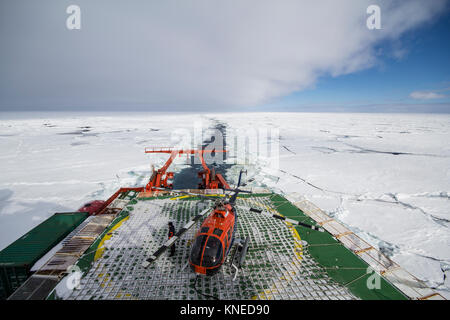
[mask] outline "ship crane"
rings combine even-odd
[[[167,170],[177,155],[181,157],[182,154],[190,155],[197,154],[200,158],[203,170],[198,173],[199,176],[202,180],[200,187],[204,189],[215,189],[224,188],[229,189],[229,186],[221,174],[215,172],[214,167],[211,171],[206,164],[203,154],[207,153],[226,152],[226,150],[207,150],[185,149],[187,150],[168,148],[146,148],[144,153],[166,153],[171,155],[163,166],[157,170],[153,169],[153,171],[149,181],[146,186],[146,191],[153,191],[157,188],[172,188],[172,184],[170,182],[174,176],[174,172],[167,172]]]

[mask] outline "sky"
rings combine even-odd
[[[205,0],[177,1],[135,0],[131,2],[122,0],[39,0],[5,0],[0,2],[0,111],[281,111],[450,112],[450,6],[448,0],[321,0],[313,1],[291,0],[233,0],[225,1]],[[370,30],[365,23],[371,15],[366,12],[370,5],[380,6],[381,28]],[[66,22],[71,16],[65,10],[72,4],[80,7],[80,29],[68,30]]]

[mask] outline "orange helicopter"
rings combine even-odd
[[[214,199],[215,203],[212,212],[210,208],[203,210],[184,226],[172,237],[168,240],[141,265],[146,268],[157,259],[181,237],[187,231],[197,222],[205,216],[208,212],[210,213],[201,225],[195,236],[194,242],[191,248],[188,262],[192,270],[198,275],[202,275],[211,276],[217,273],[225,262],[234,244],[236,248],[230,260],[230,266],[236,270],[233,280],[235,280],[240,269],[243,265],[249,244],[249,236],[245,239],[239,239],[235,237],[236,225],[238,217],[235,205],[237,197],[240,192],[250,193],[252,192],[239,189],[243,172],[241,169],[237,186],[235,189],[224,189],[222,190],[235,192],[231,195],[226,195],[224,199]],[[321,228],[293,220],[280,215],[266,213],[259,209],[249,208],[251,212],[262,213],[278,219],[287,221],[295,225],[300,225],[314,230],[325,231]],[[209,200],[213,200],[209,197],[193,193],[162,188],[155,189],[190,195],[197,196]]]
[[[196,234],[189,257],[189,263],[193,271],[198,274],[210,276],[218,272],[220,268],[223,264],[233,245],[238,244],[234,255],[238,254],[240,258],[237,266],[233,265],[237,269],[242,265],[247,251],[249,239],[248,236],[245,240],[235,239],[235,227],[237,220],[237,213],[234,207],[237,197],[240,192],[251,193],[250,191],[240,190],[239,187],[243,171],[241,170],[237,187],[234,189],[222,189],[226,191],[234,191],[233,196],[226,195],[226,199],[214,199],[215,203],[212,211],[208,208],[197,215],[183,227],[172,237],[150,256],[142,265],[145,269],[157,259],[169,248],[187,231],[197,222],[205,216],[208,212],[210,213],[204,221]],[[214,200],[209,197],[199,194],[162,188],[154,188],[157,190],[161,190],[190,195],[197,196],[207,200]]]
[[[237,267],[241,267],[247,251],[249,238],[248,237],[244,240],[239,239],[235,239],[235,227],[237,220],[237,213],[234,206],[237,196],[239,192],[249,192],[238,189],[239,183],[230,199],[224,201],[220,199],[215,202],[213,212],[205,219],[195,237],[195,240],[190,252],[189,261],[191,268],[195,273],[209,276],[217,273],[223,264],[235,241],[237,241],[239,254],[241,258]]]

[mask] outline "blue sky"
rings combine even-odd
[[[332,110],[351,105],[353,111],[365,111],[367,106],[375,106],[367,111],[384,110],[384,106],[389,106],[394,104],[403,105],[411,105],[411,110],[416,105],[420,105],[420,111],[435,110],[450,112],[450,11],[446,10],[437,20],[417,29],[407,32],[398,43],[383,41],[378,47],[379,52],[377,64],[373,67],[362,71],[336,77],[326,76],[319,79],[313,88],[294,93],[262,106],[261,109],[271,109],[275,106],[282,106],[285,111],[306,110]],[[415,99],[410,96],[412,92],[434,92],[444,97],[432,99]],[[395,45],[400,45],[403,53],[399,56],[395,56]]]
[[[80,30],[67,28],[66,19],[70,18],[66,10],[74,2],[69,0],[9,0],[0,2],[0,111],[223,111],[367,111],[372,112],[393,111],[450,112],[450,0],[332,0],[310,1],[290,0],[278,1],[270,0],[222,1],[134,0],[132,6],[125,0],[76,0],[81,16]],[[381,30],[369,30],[366,26],[367,8],[375,3],[381,7]]]

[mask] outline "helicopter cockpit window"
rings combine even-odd
[[[207,241],[203,255],[203,259],[202,264],[203,267],[211,267],[215,266],[221,262],[223,251],[222,245],[219,239],[213,236],[210,236]]]
[[[200,233],[208,233],[209,229],[209,227],[203,227],[202,229],[201,227]]]
[[[218,236],[220,237],[223,232],[221,229],[215,228],[217,229],[214,229],[213,233]]]
[[[196,265],[200,265],[201,258],[203,250],[206,240],[208,236],[206,235],[201,235],[197,237],[193,246],[192,249],[190,258],[192,263]]]

